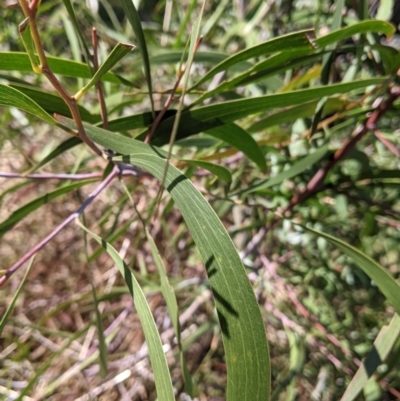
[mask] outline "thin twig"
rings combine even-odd
[[[390,141],[377,129],[375,130],[374,131],[374,135],[386,146],[388,150],[392,152],[396,157],[400,158],[400,150]]]
[[[95,85],[98,99],[100,107],[100,111],[102,120],[103,128],[108,130],[108,121],[107,112],[104,95],[103,88],[101,80],[99,80]],[[98,52],[98,37],[96,27],[92,27],[92,34],[93,56],[93,62],[94,70],[96,73],[99,67]]]
[[[30,174],[16,173],[0,172],[0,178],[8,178],[29,179],[48,180],[52,179],[63,180],[70,180],[77,181],[82,180],[99,178],[99,179],[103,177],[103,173],[72,174],[68,174],[60,173],[61,174],[53,173],[46,173],[38,174],[34,173]],[[119,175],[126,176],[138,176],[147,175],[147,173],[138,170],[132,169],[127,170],[124,166],[124,170]]]
[[[38,244],[28,252],[18,261],[14,265],[10,267],[2,277],[0,277],[0,287],[7,281],[10,276],[14,273],[27,261],[35,254],[39,251],[60,232],[72,221],[80,216],[87,206],[91,204],[92,202],[100,193],[119,173],[119,170],[116,166],[113,170],[89,196],[81,206],[58,226],[46,237]]]
[[[80,139],[94,151],[97,155],[102,156],[102,152],[87,135],[84,128],[78,107],[76,99],[65,90],[50,68],[44,51],[36,21],[37,13],[40,1],[34,0],[29,4],[26,0],[19,0],[19,2],[26,18],[28,19],[32,37],[40,62],[39,69],[46,77],[67,105],[70,111],[76,125]]]
[[[318,170],[308,183],[305,190],[297,195],[293,196],[289,204],[282,213],[282,216],[289,214],[297,205],[307,200],[312,196],[325,189],[324,181],[329,172],[335,167],[337,163],[343,159],[370,130],[374,130],[377,123],[384,114],[390,109],[393,104],[400,96],[400,88],[396,88],[390,92],[388,99],[386,101],[380,100],[380,104],[377,107],[365,121],[365,122],[358,126],[354,132],[351,138],[346,141],[332,156],[329,162]],[[281,216],[276,216],[267,227],[270,229],[280,220]]]

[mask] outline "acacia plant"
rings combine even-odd
[[[395,265],[399,261],[395,245],[399,238],[399,142],[394,133],[398,124],[400,52],[388,41],[396,32],[388,21],[369,19],[366,3],[352,11],[343,1],[319,2],[316,10],[281,8],[277,2],[249,1],[246,6],[226,1],[143,4],[139,12],[131,0],[100,1],[101,9],[93,12],[70,0],[57,1],[20,0],[5,18],[4,35],[10,42],[0,50],[0,103],[3,107],[2,154],[17,154],[15,163],[4,163],[0,234],[4,239],[0,283],[2,296],[9,301],[0,323],[4,338],[0,355],[8,372],[0,385],[7,399],[65,399],[67,391],[73,399],[93,399],[100,395],[164,400],[223,397],[230,401],[294,399],[297,394],[308,390],[307,399],[333,399],[352,400],[372,387],[395,395],[400,378],[389,358],[385,372],[376,370],[389,355],[400,351],[400,286],[391,272],[379,264]],[[375,322],[375,338],[368,337],[364,363],[341,340],[349,330],[361,330],[356,322],[345,325],[341,312],[354,318],[357,302],[351,297],[354,275],[360,278],[353,292],[361,295],[364,287],[380,300],[382,319]],[[54,291],[44,301],[42,317],[32,305],[34,320],[14,318],[12,312],[24,292],[29,302],[28,288],[50,288],[53,279]],[[146,346],[134,351],[127,345],[123,358],[112,350],[138,330],[138,325],[122,327],[138,314]],[[143,376],[138,364],[148,359],[152,368],[142,387],[126,380]],[[284,326],[287,362],[280,363],[276,333]],[[57,295],[57,274],[70,283],[70,296]],[[291,307],[279,307],[289,300],[310,326],[304,331]],[[21,323],[34,334],[25,348]],[[324,388],[307,389],[307,377],[313,377]],[[209,335],[208,345],[202,348],[196,363],[195,348]],[[149,14],[163,9],[162,17],[150,24]],[[71,246],[80,248],[67,259],[67,271],[62,266]],[[321,359],[306,358],[306,347],[311,347],[310,355],[327,354]],[[371,246],[371,238],[379,238],[385,250]],[[29,199],[11,206],[10,196],[25,200],[24,188]],[[334,385],[344,373],[346,391]],[[107,273],[110,260],[121,275]],[[85,385],[71,385],[77,377],[84,377]],[[24,372],[17,360],[31,361]],[[79,237],[68,243],[66,232]],[[34,346],[39,337],[46,349]],[[63,30],[50,27],[63,21]],[[42,256],[56,248],[53,258]],[[26,317],[21,305],[16,310]],[[388,327],[383,324],[393,315]]]

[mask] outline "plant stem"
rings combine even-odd
[[[0,277],[0,287],[7,281],[10,276],[14,273],[27,261],[34,255],[39,251],[70,223],[72,221],[80,216],[83,212],[110,182],[118,175],[119,171],[118,167],[115,167],[113,170],[106,178],[89,196],[81,206],[58,226],[46,237],[20,259],[14,265],[10,267],[2,277]]]

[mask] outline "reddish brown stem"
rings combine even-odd
[[[108,130],[108,122],[107,111],[105,102],[103,89],[102,82],[98,81],[95,86],[96,86],[97,95],[100,106],[100,111],[102,119],[103,127],[104,129]],[[99,67],[98,54],[98,37],[96,27],[92,27],[92,34],[93,56],[93,62],[94,70],[96,73]]]
[[[400,88],[391,91],[389,96],[386,101],[381,100],[381,101],[377,108],[371,114],[364,123],[358,126],[350,139],[345,142],[342,147],[335,152],[330,160],[325,166],[320,168],[308,183],[304,191],[294,196],[282,214],[285,215],[291,212],[295,206],[305,201],[318,192],[324,189],[324,181],[329,172],[335,167],[338,162],[344,158],[367,133],[369,130],[374,130],[377,123],[384,114],[391,108],[393,104],[400,96]],[[272,220],[270,228],[275,225],[279,218]]]

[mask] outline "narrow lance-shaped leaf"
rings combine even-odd
[[[56,57],[48,56],[47,59],[50,67],[53,73],[68,77],[81,78],[91,78],[92,76],[89,68],[86,64],[66,59]],[[27,53],[17,52],[0,52],[0,70],[8,71],[32,72],[32,67]],[[127,80],[112,73],[113,72],[108,72],[103,76],[102,80],[105,81],[118,84],[124,84],[131,87],[134,85]]]
[[[61,154],[70,149],[82,143],[82,141],[77,137],[71,137],[66,140],[59,145],[39,162],[39,163],[32,167],[27,173],[31,173],[35,171],[41,167],[45,165],[54,159]]]
[[[29,85],[15,84],[14,83],[9,86],[23,93],[35,102],[47,112],[51,115],[55,113],[63,115],[67,117],[71,117],[70,111],[67,105],[62,98],[55,94],[48,91],[42,90]],[[95,123],[101,120],[101,117],[98,115],[93,115],[86,109],[80,105],[78,105],[79,112],[82,119],[87,122],[91,123]]]
[[[130,44],[118,43],[111,52],[105,61],[96,72],[92,78],[86,86],[80,90],[75,94],[75,98],[78,100],[107,73],[112,67],[133,50],[135,46]]]
[[[243,61],[251,59],[251,58],[263,56],[277,52],[282,51],[282,49],[288,50],[293,49],[297,49],[301,47],[312,49],[315,48],[310,39],[314,33],[314,29],[310,29],[282,36],[244,50],[226,59],[213,68],[198,81],[192,88],[196,88],[204,82],[211,78],[219,72],[226,70],[236,64]]]
[[[266,179],[252,185],[245,189],[234,194],[235,195],[242,195],[269,188],[270,187],[279,184],[285,180],[289,179],[298,175],[312,166],[317,162],[324,157],[328,150],[328,146],[326,145],[319,149],[314,152],[303,158],[288,169],[278,174],[274,177]]]
[[[175,401],[171,379],[161,341],[155,322],[145,296],[140,286],[135,277],[126,265],[113,246],[95,234],[79,223],[82,228],[102,246],[113,260],[123,277],[127,285],[133,299],[139,318],[141,322],[147,345],[154,376],[158,399],[168,401]]]
[[[166,188],[170,193],[179,208],[202,257],[214,296],[223,336],[228,376],[227,401],[269,401],[270,385],[270,367],[268,347],[266,339],[264,325],[259,308],[245,270],[233,243],[220,220],[209,204],[191,182],[171,164],[166,178]],[[118,153],[128,155],[114,158],[118,161],[128,162],[148,171],[161,181],[165,166],[165,152],[136,140],[121,136],[97,127],[85,125],[86,132],[93,141]],[[73,121],[63,118],[59,119],[64,125],[73,127]]]
[[[367,21],[362,21],[344,28],[339,29],[328,34],[315,40],[316,45],[323,47],[330,45],[348,38],[354,35],[367,33],[372,32],[382,32],[388,37],[392,36],[395,32],[395,27],[391,24],[385,21],[369,20],[365,20]]]
[[[67,10],[70,21],[71,21],[76,33],[85,52],[86,60],[87,63],[89,63],[91,59],[91,57],[90,52],[83,35],[78,23],[78,22],[71,0],[63,0],[64,5]]]
[[[10,303],[0,320],[0,337],[1,339],[2,332],[12,312],[16,302],[25,282],[29,273],[31,267],[33,263],[34,257],[32,257],[29,264],[27,269],[17,289],[14,294]]]
[[[39,66],[38,58],[35,52],[35,48],[32,37],[29,22],[29,18],[26,18],[19,26],[19,32],[23,43],[26,50],[31,63],[32,69],[34,72],[39,74],[42,72]]]
[[[355,374],[342,397],[340,401],[352,401],[356,399],[367,383],[369,379],[380,365],[385,362],[386,358],[388,357],[400,335],[400,316],[396,313],[391,320],[389,326],[383,326],[374,342],[373,347]]]
[[[219,178],[229,184],[232,180],[232,176],[229,170],[226,168],[222,166],[209,162],[200,160],[188,159],[181,159],[181,161],[191,165],[203,168],[209,171],[215,175]]]
[[[36,116],[49,123],[53,125],[57,124],[56,120],[44,110],[36,103],[30,98],[21,92],[4,84],[0,84],[0,105],[18,108]]]
[[[13,212],[7,219],[0,223],[0,238],[16,224],[25,217],[36,210],[41,206],[62,195],[95,181],[95,179],[76,182],[70,185],[59,188],[55,190],[37,198],[21,207]]]
[[[100,375],[103,379],[107,374],[108,358],[108,354],[103,329],[102,318],[101,313],[99,309],[99,303],[93,281],[90,282],[91,286],[92,294],[94,302],[95,315],[96,319],[95,318],[99,345],[99,353]]]
[[[391,275],[388,271],[368,256],[354,247],[335,237],[319,231],[300,225],[303,229],[323,238],[339,249],[351,259],[372,279],[389,302],[394,308],[399,315],[400,313],[400,285]]]
[[[147,46],[142,27],[139,15],[132,1],[133,0],[121,0],[120,3],[124,10],[126,16],[129,22],[132,27],[136,37],[138,44],[139,50],[142,56],[143,66],[149,92],[149,96],[151,105],[152,113],[154,116],[154,106],[152,84],[151,72]]]
[[[183,112],[181,116],[181,122],[177,136],[177,140],[194,134],[212,129],[259,112],[265,112],[266,110],[281,107],[285,107],[298,104],[324,96],[328,96],[340,93],[347,93],[353,90],[364,88],[371,85],[386,84],[387,78],[373,78],[346,83],[342,83],[323,86],[309,89],[305,89],[289,92],[231,101],[227,101],[217,104],[212,104]],[[153,137],[152,143],[157,146],[167,144],[173,123],[173,118],[168,118],[160,123]]]
[[[174,328],[178,346],[182,370],[182,374],[185,384],[185,390],[187,394],[193,397],[192,379],[187,367],[186,361],[183,350],[181,339],[181,331],[179,319],[179,311],[176,296],[173,288],[169,282],[165,267],[154,240],[147,229],[145,229],[147,239],[150,245],[151,252],[160,277],[161,289],[163,295],[167,306],[168,312]]]
[[[245,270],[231,239],[212,208],[191,182],[171,164],[166,179],[166,188],[171,194],[176,204],[179,208],[197,245],[203,259],[213,292],[223,336],[228,374],[227,393],[227,401],[249,401],[268,400],[270,391],[270,363],[264,325],[259,308]],[[100,145],[119,153],[132,155],[114,158],[117,161],[129,162],[152,173],[158,180],[162,179],[166,161],[159,150],[136,140],[130,139],[96,127],[86,125],[85,129],[90,138]],[[67,124],[66,119],[61,119],[63,124]]]

